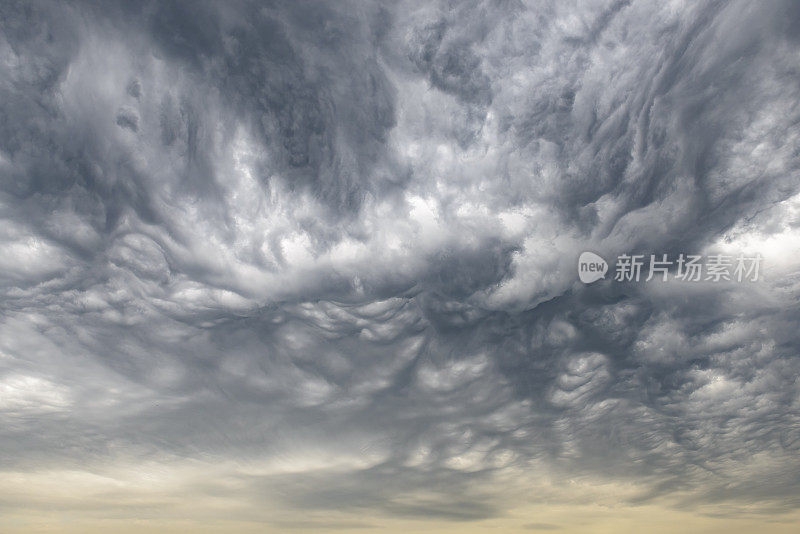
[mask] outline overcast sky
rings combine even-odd
[[[800,2],[581,1],[62,2],[2,0],[0,4],[0,529],[4,532],[565,532],[676,532],[797,532],[800,506]],[[613,262],[620,254],[761,255],[758,281],[614,281]],[[578,280],[577,258],[591,250],[611,263],[607,279],[586,285]]]

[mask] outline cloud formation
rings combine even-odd
[[[527,504],[649,503],[725,517],[796,512],[800,504],[799,270],[800,212],[797,61],[800,12],[793,2],[433,2],[39,2],[4,2],[0,8],[0,445],[0,508],[26,511],[79,509],[109,518],[218,518],[227,514],[280,529],[370,529],[379,518],[470,522],[505,517]],[[757,283],[580,284],[574,266],[585,249],[609,259],[621,253],[761,253],[763,278]],[[520,530],[557,530],[561,525],[530,516],[517,522]]]

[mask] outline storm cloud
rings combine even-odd
[[[655,506],[704,517],[794,519],[800,504],[800,67],[800,5],[794,2],[525,2],[498,0],[453,2],[0,2],[0,509],[9,512],[9,531],[33,531],[37,514],[82,514],[96,521],[235,521],[282,530],[365,530],[393,521],[454,522],[464,527],[506,518],[520,531],[560,529],[567,516],[521,513],[529,506]],[[578,282],[575,262],[585,249],[608,259],[624,254],[761,254],[763,276],[756,282]]]

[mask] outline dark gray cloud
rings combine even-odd
[[[798,7],[792,3],[701,2],[685,6],[651,2],[538,3],[500,2],[229,2],[43,2],[0,4],[0,350],[0,469],[10,476],[0,486],[0,508],[73,510],[77,503],[36,478],[44,475],[76,487],[81,509],[117,517],[184,517],[175,494],[214,504],[198,518],[230,504],[240,517],[286,529],[370,529],[376,518],[479,521],[534,503],[580,504],[604,499],[606,484],[621,488],[618,504],[656,503],[722,517],[793,512],[800,506],[800,372],[797,300],[800,211],[798,184]],[[604,255],[757,251],[764,256],[763,279],[756,283],[578,283],[576,257],[585,249]],[[554,530],[561,524],[522,521],[523,529]]]

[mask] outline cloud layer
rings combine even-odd
[[[800,505],[799,262],[800,243],[799,10],[795,3],[696,2],[288,2],[3,3],[0,9],[0,413],[0,508],[21,511],[79,509],[110,518],[216,518],[229,514],[279,529],[368,528],[375,518],[471,521],[505,517],[528,504],[649,504],[727,517],[795,512]],[[761,253],[763,278],[755,283],[579,283],[574,265],[584,249],[610,259],[622,253]],[[527,516],[518,528],[549,531],[560,526]]]

